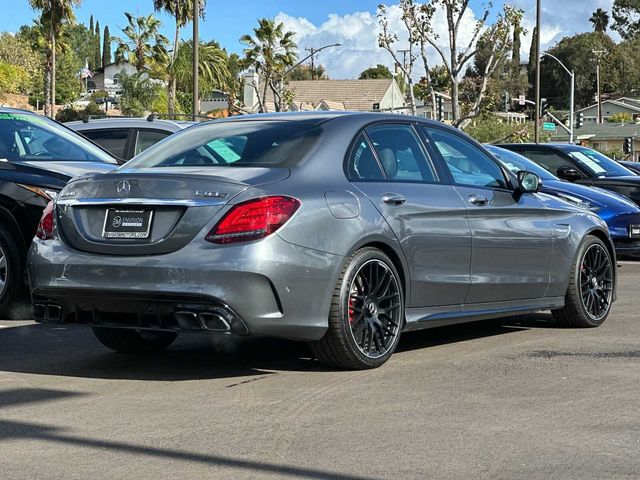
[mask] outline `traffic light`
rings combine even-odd
[[[437,118],[438,121],[443,122],[444,120],[444,104],[443,99],[440,95],[436,97]]]
[[[623,150],[626,155],[632,154],[633,152],[633,139],[632,137],[628,137],[624,139],[623,146]]]
[[[540,101],[540,118],[546,117],[549,111],[549,104],[546,98],[541,98]]]
[[[577,113],[576,118],[575,128],[580,128],[584,126],[584,115],[582,112],[578,112],[580,113]]]

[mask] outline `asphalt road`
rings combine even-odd
[[[83,328],[50,328],[27,322],[0,322],[0,477],[4,479],[207,479],[302,479],[595,479],[640,478],[640,320],[638,316],[640,264],[622,263],[619,299],[609,320],[599,329],[579,330],[557,328],[546,314],[438,329],[404,335],[400,349],[382,369],[362,372],[328,371],[309,359],[304,345],[260,338],[237,342],[201,336],[180,338],[167,352],[148,358],[109,353]]]

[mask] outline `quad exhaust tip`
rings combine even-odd
[[[175,315],[176,320],[181,328],[188,330],[201,330],[203,329],[214,332],[231,332],[231,327],[230,322],[220,313],[212,311],[201,312],[185,311],[178,311]]]

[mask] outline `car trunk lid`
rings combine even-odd
[[[94,253],[124,255],[147,255],[168,253],[182,248],[213,220],[223,207],[241,192],[253,187],[279,181],[288,177],[289,169],[243,168],[223,167],[195,169],[188,168],[155,168],[135,171],[119,170],[110,174],[85,176],[72,182],[61,192],[57,200],[57,223],[59,232],[64,241],[76,249]]]

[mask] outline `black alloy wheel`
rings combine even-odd
[[[400,290],[397,279],[394,274],[386,264],[377,259],[371,259],[361,266],[352,281],[348,300],[349,324],[351,334],[361,353],[370,358],[374,359],[385,355],[399,333],[401,322],[400,309],[401,303]]]
[[[585,252],[580,270],[580,283],[582,304],[586,312],[594,321],[598,321],[604,317],[609,311],[611,304],[613,288],[613,272],[611,260],[609,254],[603,246],[599,244],[593,244]]]

